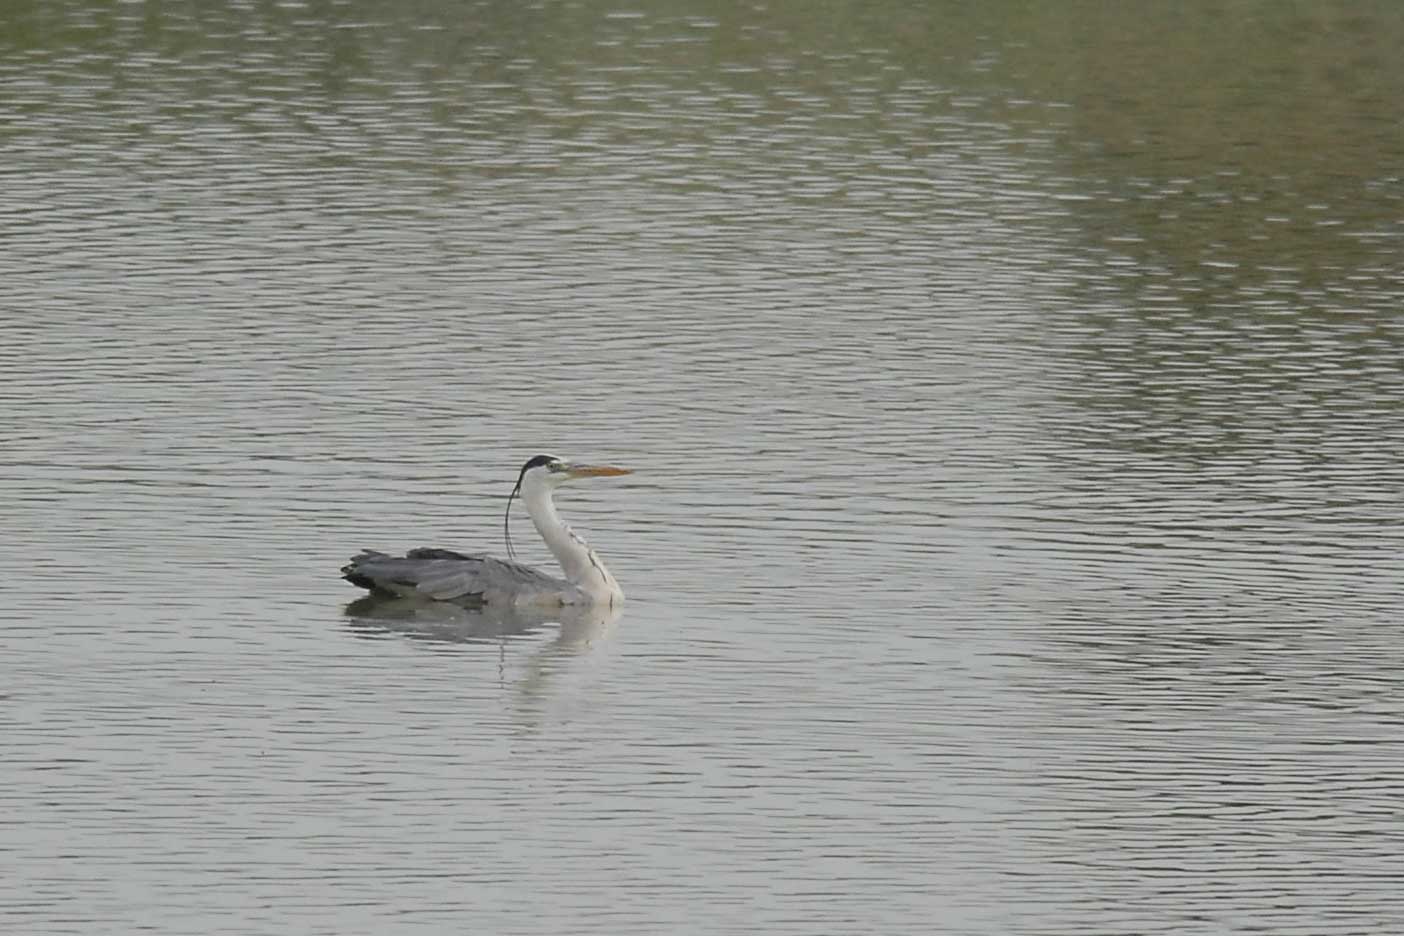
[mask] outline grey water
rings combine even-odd
[[[70,0],[0,8],[0,931],[11,933],[381,933],[1386,934],[1404,929],[1404,57],[1404,12],[1396,4],[790,3],[116,3]],[[358,548],[501,550],[504,501],[522,461],[542,451],[636,471],[563,489],[560,510],[595,545],[629,595],[621,614],[515,618],[362,605],[336,570]],[[513,536],[527,562],[550,564],[519,510]]]

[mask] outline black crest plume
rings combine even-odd
[[[510,510],[512,501],[519,493],[522,481],[527,471],[535,467],[549,464],[559,460],[553,456],[545,454],[541,454],[531,458],[523,465],[516,483],[509,497],[504,515],[504,535],[507,554],[510,559],[515,559],[515,553],[510,534]]]

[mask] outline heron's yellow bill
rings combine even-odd
[[[632,470],[623,468],[605,465],[574,465],[567,468],[567,472],[572,478],[617,476],[631,474]]]

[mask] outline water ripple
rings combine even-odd
[[[1404,925],[1398,875],[1400,617],[1404,427],[1397,186],[1379,98],[1273,92],[1297,109],[1359,107],[1319,115],[1342,171],[1323,174],[1307,147],[1265,142],[1259,168],[1226,165],[1193,122],[1218,107],[1248,134],[1253,100],[1180,107],[1186,76],[1149,57],[1163,93],[1068,86],[1068,60],[1116,62],[1155,21],[1076,40],[1035,13],[1026,33],[974,13],[730,11],[678,17],[585,5],[555,10],[287,4],[194,12],[72,2],[17,12],[4,59],[1,340],[5,594],[0,919],[12,931],[323,932],[473,928],[499,933],[930,932],[932,919],[966,933],[1394,932]],[[506,620],[367,609],[334,570],[360,546],[494,549],[514,465],[540,449],[630,464],[635,476],[562,494],[562,511],[597,544],[631,597],[619,621]],[[1274,69],[1289,40],[1241,42],[1271,81],[1344,59],[1328,28],[1314,46]],[[1397,87],[1390,56],[1366,65],[1371,87]],[[1395,36],[1395,18],[1375,11],[1370,33]]]

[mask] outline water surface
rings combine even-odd
[[[238,4],[215,10],[74,2],[15,8],[0,39],[0,326],[3,736],[0,916],[12,932],[930,933],[1383,933],[1404,929],[1400,826],[1404,428],[1400,13],[1385,3],[1303,11],[1273,3],[1188,3],[1171,18],[1099,5],[678,5]],[[366,615],[335,569],[360,547],[498,550],[503,501],[522,461],[540,451],[629,465],[636,475],[567,488],[561,511],[596,544],[630,596],[619,618],[509,621],[419,612]],[[550,561],[518,514],[525,559]]]

